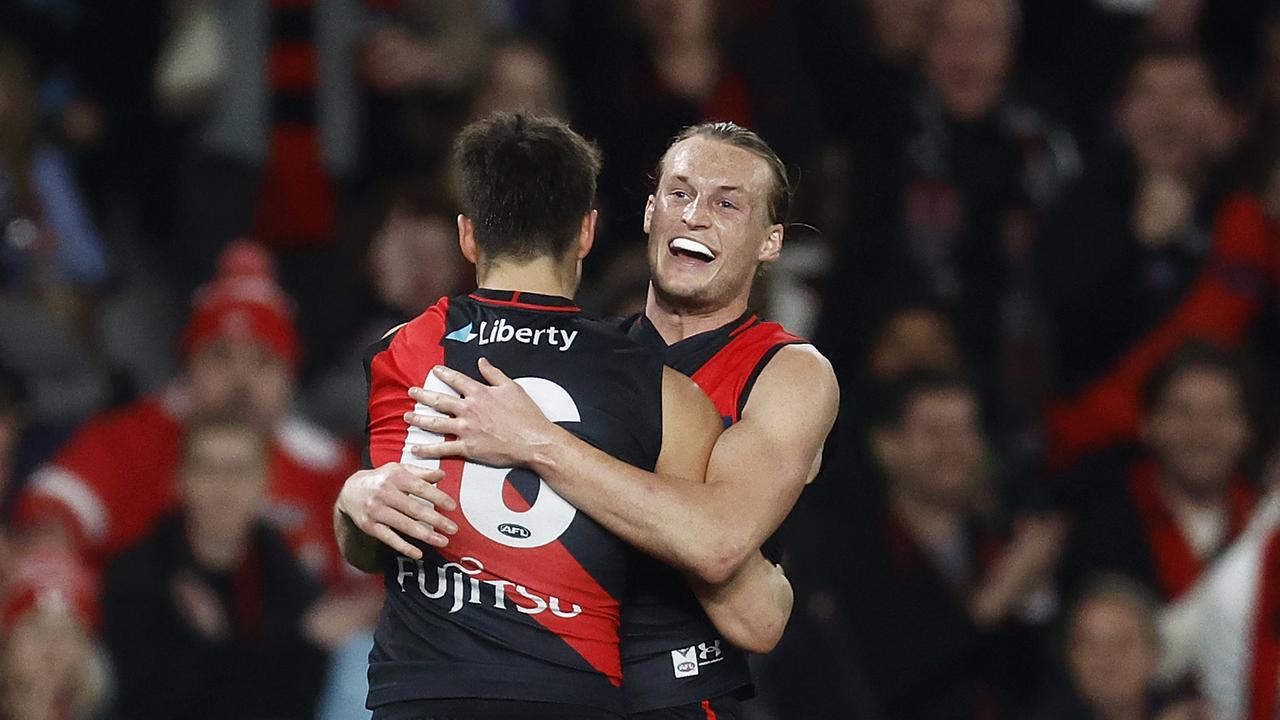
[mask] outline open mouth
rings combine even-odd
[[[715,253],[705,245],[689,238],[683,237],[677,237],[669,242],[669,251],[673,256],[687,258],[704,263],[710,263],[716,259]]]

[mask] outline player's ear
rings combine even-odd
[[[643,219],[643,230],[646,235],[650,234],[651,222],[655,206],[655,196],[651,193],[647,199]]]
[[[478,264],[478,250],[474,233],[474,223],[462,213],[457,216],[457,224],[459,240],[459,244],[462,254],[467,260],[473,264]]]
[[[578,245],[577,252],[577,259],[581,260],[589,254],[594,244],[595,235],[598,217],[598,210],[592,209],[583,219],[581,225],[577,241]]]
[[[774,224],[768,230],[768,234],[762,246],[757,259],[761,262],[772,262],[778,258],[782,249],[785,231],[785,227],[781,224]]]

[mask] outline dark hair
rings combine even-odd
[[[910,404],[921,395],[961,392],[977,397],[975,386],[962,373],[935,369],[918,369],[910,372],[900,379],[882,386],[878,394],[876,418],[876,424],[881,427],[895,427],[901,424],[907,413]]]
[[[771,224],[788,224],[793,191],[785,164],[767,142],[755,132],[729,121],[703,123],[686,127],[673,138],[660,158],[655,169],[654,183],[660,182],[663,173],[666,157],[674,146],[686,140],[696,137],[703,137],[719,141],[748,151],[765,161],[771,172],[773,183],[768,199]]]
[[[1169,389],[1182,375],[1195,370],[1207,370],[1229,377],[1237,386],[1247,415],[1252,416],[1249,405],[1250,374],[1246,363],[1240,355],[1203,339],[1193,339],[1183,344],[1150,373],[1144,384],[1141,398],[1143,411],[1149,414],[1161,403]]]
[[[527,260],[544,256],[559,257],[569,248],[577,234],[583,217],[593,208],[601,159],[596,147],[559,120],[518,113],[496,113],[463,128],[454,145],[454,156],[463,213],[475,223],[475,239],[486,260],[505,258]]]
[[[1156,617],[1160,609],[1160,602],[1149,589],[1129,576],[1114,572],[1104,572],[1089,576],[1082,589],[1072,598],[1068,612],[1064,614],[1063,649],[1069,651],[1071,635],[1083,611],[1088,604],[1104,599],[1111,598],[1121,599],[1139,611],[1142,617],[1146,639],[1154,648],[1159,648],[1161,644]]]

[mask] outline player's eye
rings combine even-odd
[[[725,200],[721,200],[719,204],[721,208],[730,209],[736,209],[736,207],[731,201]]]
[[[674,190],[669,194],[673,197],[679,199],[684,199],[688,198],[688,194],[682,190]]]

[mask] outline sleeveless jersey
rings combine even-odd
[[[733,693],[749,697],[752,686],[745,653],[722,640],[680,573],[647,555],[636,554],[623,614],[622,650],[629,711],[634,713],[679,706]],[[651,323],[641,315],[622,323],[630,338],[663,354],[664,363],[690,377],[707,394],[720,413],[726,428],[738,421],[760,373],[781,347],[808,342],[785,331],[779,324],[764,322],[749,312],[733,322],[668,346]]]
[[[594,446],[632,465],[653,470],[661,445],[662,361],[616,328],[586,316],[564,298],[482,289],[470,295],[443,300],[375,345],[366,362],[370,385],[367,460],[371,467],[396,462],[444,469],[446,477],[439,486],[459,502],[457,511],[446,513],[460,528],[444,549],[421,545],[425,559],[416,562],[386,550],[386,598],[370,656],[369,707],[442,698],[474,698],[561,703],[623,711],[619,641],[620,606],[633,550],[561,498],[530,470],[495,468],[456,459],[430,461],[414,458],[410,446],[443,441],[443,437],[406,425],[404,412],[436,413],[407,396],[411,385],[454,394],[430,372],[440,363],[479,379],[477,360],[483,355],[522,385],[546,416]]]

